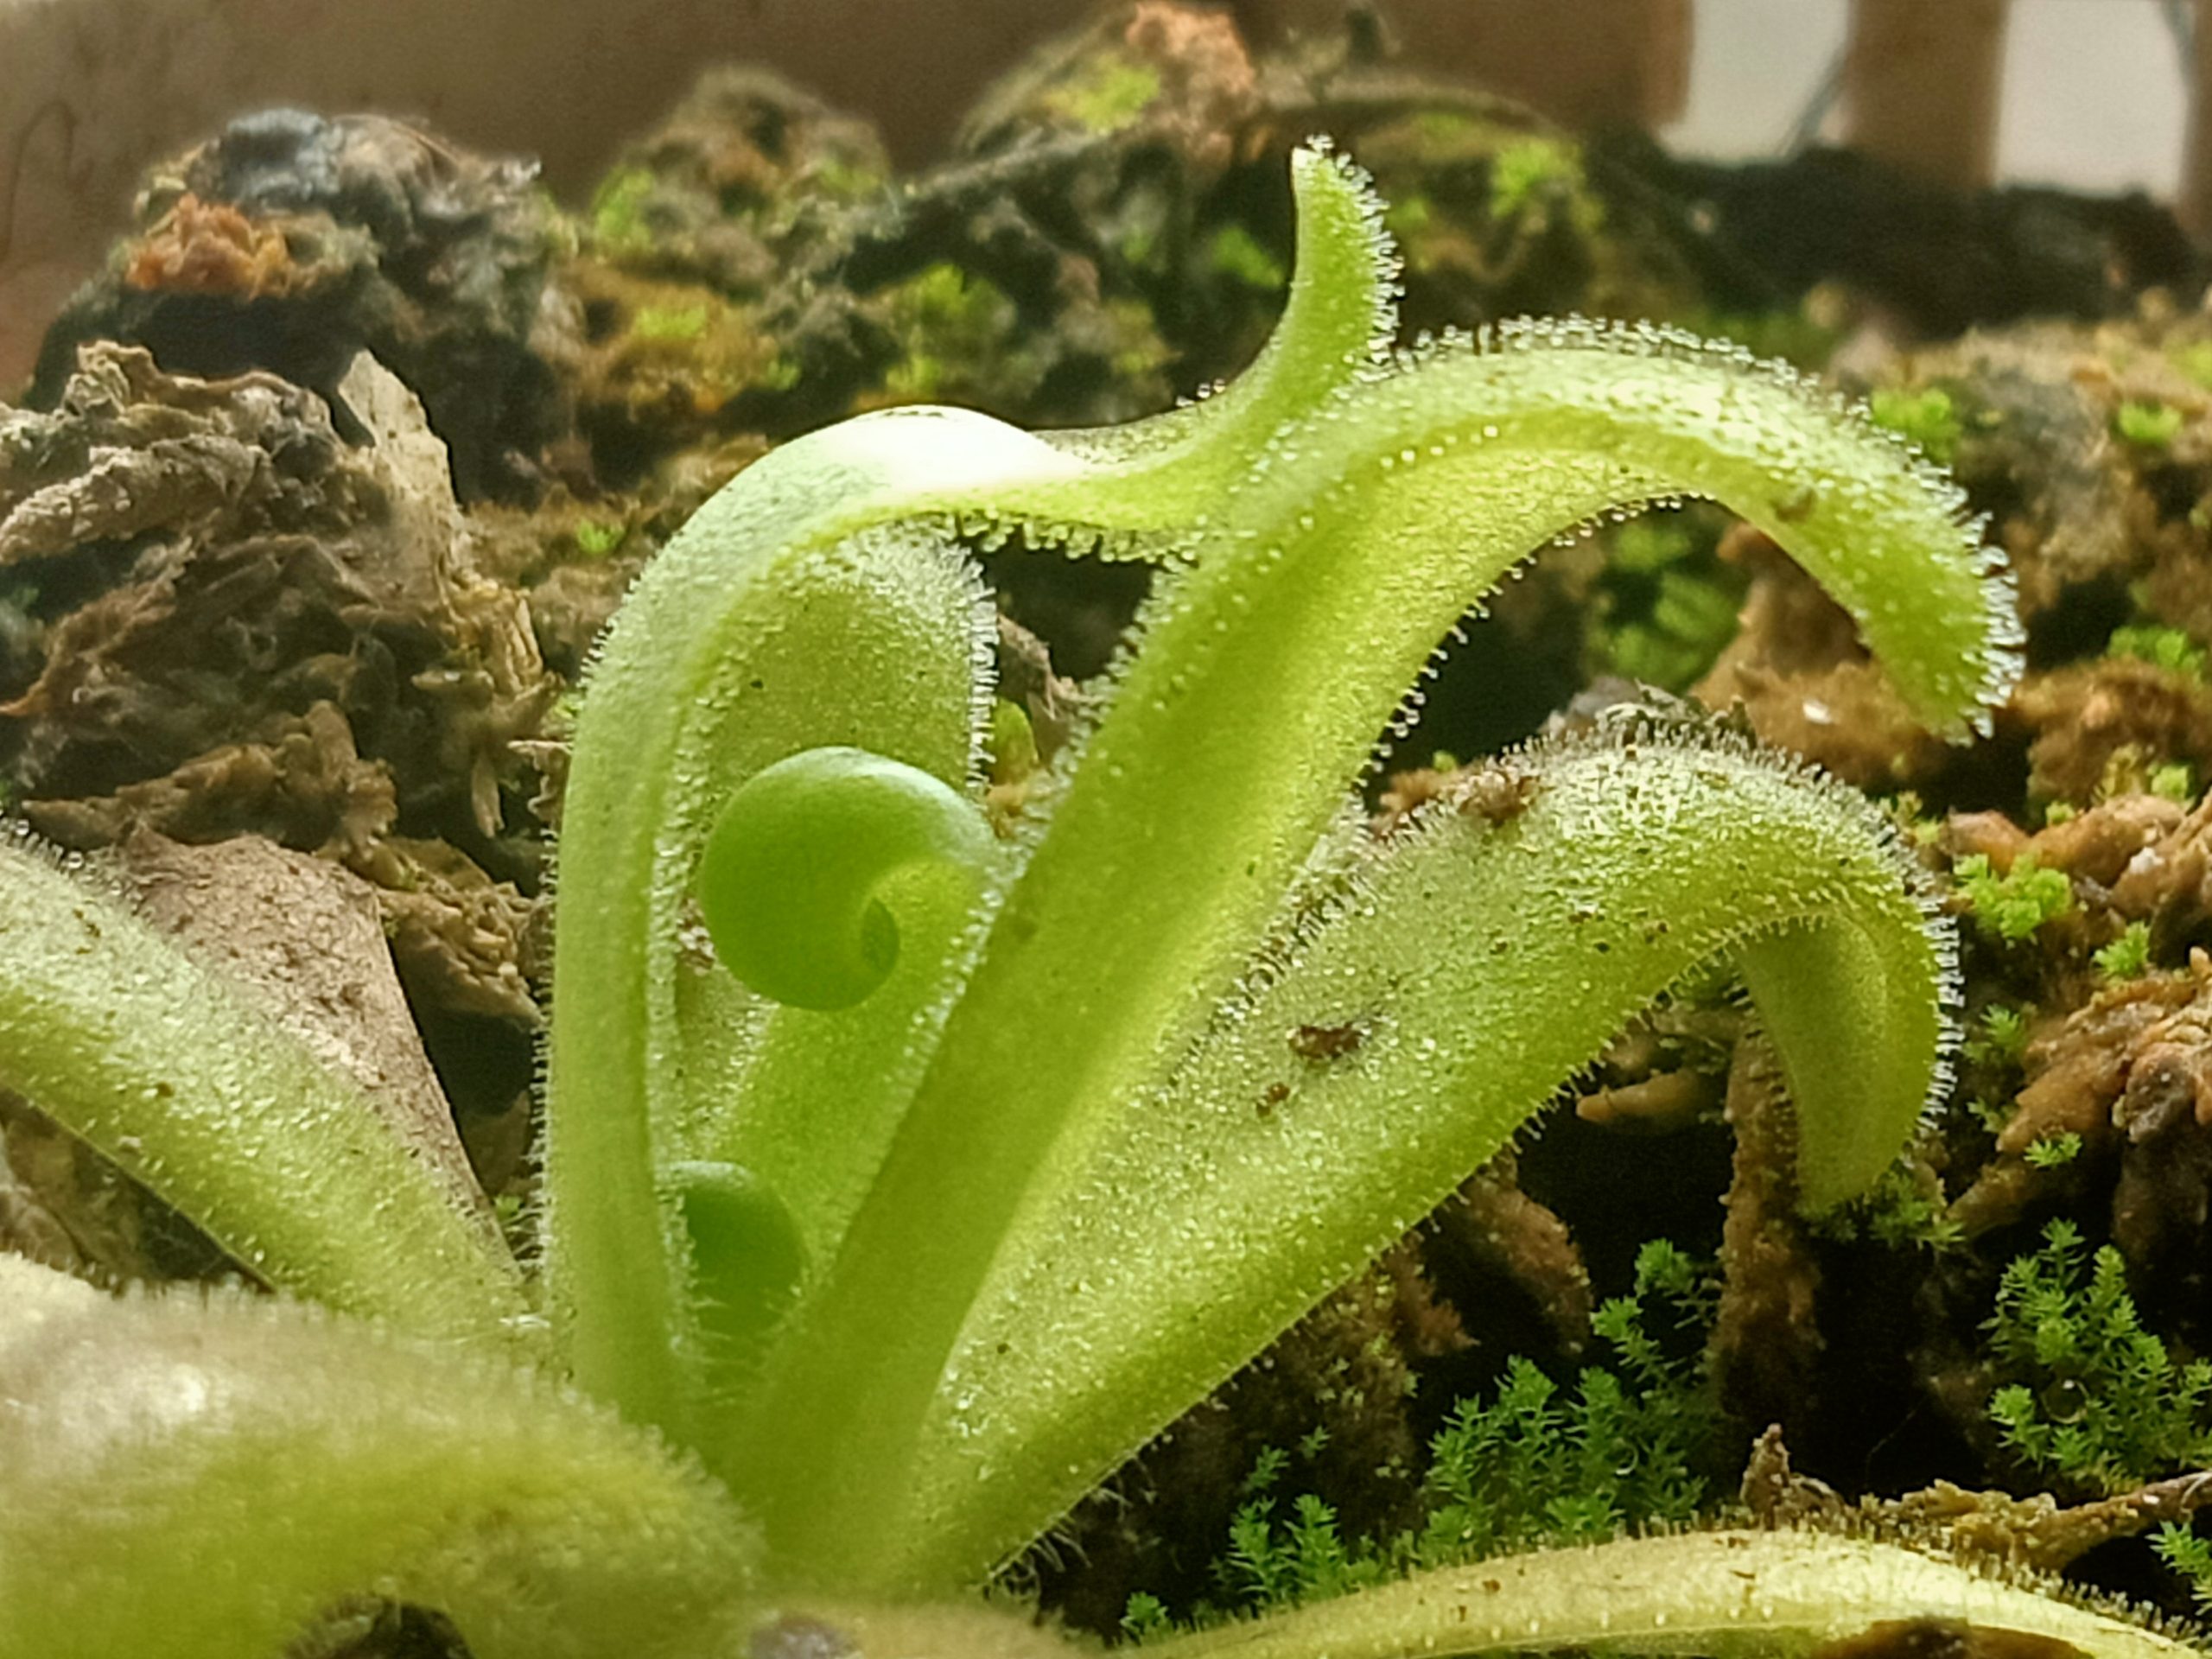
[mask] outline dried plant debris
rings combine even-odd
[[[110,1285],[170,1277],[181,1270],[174,1260],[162,1260],[149,1235],[154,1205],[138,1185],[17,1096],[0,1091],[0,1246],[50,1267]],[[222,1258],[204,1239],[199,1241],[201,1271]]]
[[[1516,1287],[1534,1306],[1562,1356],[1577,1358],[1589,1344],[1594,1300],[1587,1268],[1572,1232],[1555,1211],[1521,1190],[1512,1154],[1507,1153],[1478,1173],[1432,1217],[1429,1231],[1421,1239],[1422,1256],[1433,1276],[1454,1287],[1452,1306],[1470,1304],[1463,1320],[1477,1320],[1486,1312],[1479,1290],[1471,1294],[1459,1287],[1487,1281]]]
[[[1917,723],[1860,645],[1849,617],[1761,533],[1740,525],[1722,537],[1719,558],[1751,573],[1750,585],[1732,639],[1719,652],[1709,671],[1691,690],[1695,699],[1717,710],[1737,709],[1762,741],[1806,756],[1847,783],[1871,790],[1893,789],[1938,777],[1952,758],[1950,748]]]
[[[508,883],[494,881],[461,852],[447,842],[387,836],[348,862],[374,881],[383,929],[402,979],[416,1003],[448,1015],[497,1020],[524,1031],[535,1031],[540,1021],[531,984],[542,973],[543,950],[537,932],[542,907]]]
[[[416,128],[375,115],[334,118],[281,109],[240,118],[213,140],[155,172],[137,204],[137,232],[115,265],[75,296],[47,339],[33,386],[35,406],[55,406],[76,371],[77,346],[97,339],[144,344],[169,372],[220,378],[259,367],[333,397],[356,356],[365,350],[393,368],[429,408],[464,496],[529,494],[539,486],[538,450],[568,425],[557,386],[532,344],[562,230],[557,213],[534,182],[534,164],[469,155]]]
[[[162,374],[142,350],[91,346],[56,412],[0,414],[0,559],[43,646],[33,675],[2,689],[0,746],[23,802],[101,797],[165,776],[176,791],[192,786],[178,770],[226,748],[255,744],[280,763],[303,723],[323,777],[349,798],[363,783],[318,705],[337,712],[350,730],[353,755],[388,767],[399,818],[488,841],[503,829],[502,787],[524,782],[511,741],[532,730],[551,696],[521,596],[474,574],[467,524],[454,505],[441,450],[405,391],[365,358],[343,381],[374,441],[356,449],[338,437],[319,398],[262,374],[213,384]],[[355,806],[324,812],[332,835],[376,831]],[[238,794],[235,754],[200,780]]]
[[[536,741],[559,685],[540,661],[527,596],[479,571],[476,531],[454,502],[445,454],[411,395],[370,358],[358,359],[338,388],[364,442],[343,439],[321,397],[262,372],[213,383],[162,372],[142,348],[91,345],[54,411],[0,410],[0,575],[24,624],[23,649],[0,694],[0,757],[14,807],[55,842],[82,849],[124,842],[142,830],[197,843],[249,834],[340,861],[372,882],[407,987],[423,1014],[533,1027],[525,939],[541,856]],[[527,1071],[468,1107],[502,1108]]]
[[[2197,1472],[2139,1485],[2111,1496],[2063,1506],[2049,1492],[2022,1498],[1999,1491],[1972,1490],[1942,1478],[1900,1497],[1847,1500],[1826,1483],[1795,1471],[1782,1429],[1771,1426],[1755,1440],[1741,1480],[1739,1500],[1758,1522],[1765,1526],[1820,1525],[1932,1543],[1957,1555],[1999,1565],[2056,1573],[2101,1545],[2188,1517],[2212,1501],[2212,1478]]]
[[[1722,1282],[1711,1347],[1712,1363],[1722,1401],[1732,1414],[1746,1421],[1773,1421],[1794,1428],[1819,1410],[1818,1378],[1823,1344],[1815,1313],[1821,1277],[1808,1230],[1795,1204],[1794,1142],[1789,1124],[1787,1097],[1773,1054],[1763,1039],[1747,1039],[1738,1045],[1727,1084],[1727,1114],[1735,1132],[1735,1147],[1720,1259]]]

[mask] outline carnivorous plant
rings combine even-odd
[[[2008,590],[1943,482],[1855,414],[1778,372],[1657,330],[1563,321],[1392,350],[1389,254],[1357,176],[1319,146],[1298,157],[1299,265],[1287,314],[1262,358],[1217,396],[1122,429],[1032,435],[950,408],[887,410],[784,445],[707,505],[640,578],[601,646],[577,724],[560,843],[557,943],[543,1104],[542,1260],[529,1275],[334,1072],[130,913],[19,839],[0,849],[0,1078],[154,1188],[283,1295],[104,1295],[20,1262],[0,1262],[0,1652],[261,1656],[365,1592],[442,1609],[480,1656],[781,1652],[762,1621],[823,1608],[872,1652],[1023,1653],[1043,1634],[932,1607],[971,1589],[1483,1162],[1630,1016],[1717,957],[1732,963],[1782,1061],[1796,1116],[1802,1200],[1819,1210],[1866,1188],[1904,1143],[1945,1068],[1950,944],[1882,821],[1848,791],[1678,719],[1640,718],[1514,756],[1504,791],[1465,790],[1377,840],[1355,810],[1376,740],[1455,621],[1534,549],[1604,514],[1684,493],[1712,496],[1771,534],[1851,612],[1898,690],[1929,726],[1957,733],[2004,690],[2013,663]],[[1802,1648],[1898,1617],[1986,1623],[2106,1654],[2174,1649],[2168,1638],[1880,1542],[1803,1534],[1707,1533],[1494,1562],[1166,1644],[1187,1654],[1385,1656],[1558,1646]],[[1103,708],[1004,836],[979,804],[989,613],[967,550],[1008,545],[1154,562],[1158,578]]]

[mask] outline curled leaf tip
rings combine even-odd
[[[694,1289],[700,1303],[700,1329],[713,1366],[741,1370],[798,1294],[806,1269],[806,1250],[789,1207],[750,1170],[722,1161],[688,1160],[677,1162],[665,1172],[691,1249]]]
[[[893,972],[899,957],[899,926],[879,892],[888,878],[915,865],[932,865],[980,875],[990,855],[991,835],[980,810],[953,787],[927,772],[861,749],[840,746],[810,749],[770,766],[743,784],[722,810],[705,844],[694,888],[719,960],[751,988],[776,1002],[817,1011],[846,1008],[864,1001]]]

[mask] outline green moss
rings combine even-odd
[[[2078,1133],[2068,1131],[2038,1136],[2025,1147],[2024,1156],[2030,1165],[2038,1169],[2048,1170],[2064,1166],[2075,1160],[2082,1149],[2082,1138]]]
[[[2005,874],[1996,874],[1986,855],[1975,855],[1958,861],[1952,877],[1967,899],[1978,929],[2012,944],[2031,937],[2043,925],[2072,908],[2072,885],[2063,872],[2041,868],[2033,853],[2021,855]]]
[[[1953,461],[1964,429],[1961,415],[1949,393],[1938,386],[1915,391],[1897,388],[1878,388],[1870,396],[1869,409],[1874,422],[1914,442],[1930,461],[1947,467]]]
[[[2099,971],[2109,979],[2124,980],[2139,977],[2150,966],[2150,943],[2149,925],[2145,921],[2129,922],[2120,937],[2094,952],[2093,958]]]
[[[650,305],[639,308],[631,318],[630,333],[637,339],[657,342],[680,342],[697,340],[705,333],[709,321],[707,307],[703,303],[690,305]]]
[[[2109,638],[2106,653],[2112,657],[2139,660],[2203,678],[2207,660],[2207,652],[2184,630],[2157,625],[2129,625],[2115,629]]]
[[[1289,272],[1282,261],[1269,251],[1241,224],[1230,223],[1217,232],[1209,243],[1205,262],[1210,270],[1254,289],[1271,293],[1280,291],[1287,285]]]
[[[2201,1537],[2187,1527],[2165,1521],[2152,1539],[2152,1548],[2165,1564],[2190,1581],[2191,1596],[2201,1615],[2212,1615],[2212,1541]]]
[[[1591,675],[1611,674],[1680,693],[1701,678],[1736,633],[1745,581],[1742,572],[1720,563],[1713,555],[1715,537],[1705,525],[1678,513],[1655,513],[1622,526],[1611,537],[1611,557],[1585,626],[1584,666]]]
[[[1416,237],[1429,227],[1435,219],[1435,208],[1430,198],[1420,192],[1409,191],[1391,199],[1384,210],[1384,223],[1394,237],[1402,241]]]
[[[1014,322],[1014,305],[995,284],[950,261],[938,261],[884,291],[886,321],[903,347],[903,355],[885,372],[885,390],[893,401],[926,401],[944,395],[954,365],[988,365],[1000,359],[1003,339]]]
[[[1941,1182],[1922,1165],[1902,1163],[1891,1168],[1861,1201],[1819,1219],[1814,1226],[1821,1236],[1847,1241],[1868,1236],[1892,1249],[1923,1249],[1939,1253],[1958,1249],[1964,1242],[1963,1226],[1952,1217]]]
[[[2120,1493],[2212,1459],[2212,1362],[2176,1363],[2159,1338],[2146,1330],[2126,1287],[2126,1264],[2117,1249],[2107,1245],[2090,1255],[2074,1224],[2059,1219],[2047,1224],[2043,1247],[2009,1263],[2002,1277],[1987,1329],[1993,1365],[2005,1382],[1993,1391],[1986,1409],[2005,1446],[2031,1469],[2086,1491]]]
[[[2027,1035],[2027,1016],[2024,1010],[1994,1003],[1982,1010],[1976,1033],[1968,1036],[1964,1046],[1966,1057],[1975,1064],[2017,1066],[2024,1058]]]
[[[1174,355],[1158,333],[1155,318],[1149,307],[1141,299],[1128,297],[1107,301],[1103,308],[1115,331],[1117,345],[1109,362],[1115,375],[1124,381],[1138,381],[1161,370]]]
[[[844,201],[856,201],[884,189],[888,182],[887,175],[874,168],[857,165],[835,156],[824,156],[813,165],[809,176],[811,183],[823,194]]]
[[[2196,795],[2193,768],[2186,762],[2169,762],[2153,767],[2147,780],[2146,788],[2151,794],[2185,805],[2191,804]]]
[[[1076,78],[1051,92],[1043,101],[1048,112],[1071,121],[1090,131],[1103,133],[1118,130],[1140,117],[1162,91],[1160,73],[1154,67],[1116,55],[1103,55],[1086,64]]]
[[[1805,372],[1816,372],[1827,365],[1841,339],[1840,329],[1817,320],[1802,308],[1780,308],[1763,312],[1733,312],[1706,307],[1690,311],[1682,321],[1693,332],[1736,341],[1760,359],[1780,359]]]
[[[602,252],[617,253],[639,251],[650,245],[651,238],[645,222],[645,210],[655,187],[654,175],[642,168],[625,168],[607,175],[594,192],[588,214],[591,238]]]
[[[2199,385],[2212,389],[2212,341],[2200,341],[2170,351],[2168,359],[2177,369]]]
[[[2186,422],[2182,410],[2158,401],[2128,400],[2122,403],[2113,416],[2113,430],[2126,442],[2148,450],[2168,448]]]
[[[626,529],[621,524],[587,519],[577,522],[572,532],[578,550],[587,557],[594,559],[602,558],[613,553],[621,544],[626,535]]]
[[[1174,1623],[1166,1605],[1149,1592],[1139,1592],[1131,1595],[1119,1624],[1122,1636],[1133,1643],[1141,1643],[1148,1639],[1165,1637],[1173,1632]]]
[[[1420,111],[1412,117],[1413,130],[1425,145],[1440,149],[1483,143],[1491,129],[1463,111],[1431,109]]]
[[[1490,178],[1490,210],[1494,219],[1509,219],[1516,217],[1550,194],[1569,199],[1577,204],[1577,222],[1592,230],[1602,220],[1602,205],[1588,194],[1581,156],[1573,145],[1547,137],[1530,137],[1505,145],[1492,158]]]
[[[1461,1401],[1433,1441],[1424,1486],[1427,1513],[1421,1525],[1379,1540],[1345,1541],[1332,1506],[1309,1492],[1284,1503],[1276,1490],[1293,1459],[1277,1448],[1262,1453],[1245,1484],[1251,1496],[1232,1521],[1227,1550],[1214,1567],[1220,1602],[1196,1610],[1198,1622],[1324,1600],[1418,1567],[1436,1567],[1540,1546],[1602,1541],[1638,1529],[1685,1524],[1715,1501],[1722,1419],[1704,1357],[1704,1338],[1717,1304],[1718,1285],[1709,1266],[1659,1239],[1639,1251],[1631,1294],[1606,1302],[1592,1318],[1592,1331],[1611,1352],[1611,1363],[1585,1367],[1567,1389],[1525,1357],[1515,1357],[1492,1394]],[[1164,1634],[1173,1624],[1157,1597],[1133,1596],[1122,1628],[1133,1634]]]

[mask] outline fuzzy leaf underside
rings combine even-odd
[[[1764,1014],[1770,985],[1814,988],[1772,1031],[1802,1121],[1816,1134],[1851,1117],[1840,1145],[1808,1139],[1802,1179],[1827,1202],[1871,1185],[1914,1127],[1944,1050],[1951,963],[1920,887],[1886,823],[1853,793],[1739,744],[1644,725],[1516,757],[1536,790],[1527,809],[1503,823],[1444,810],[1378,849],[1362,847],[1280,960],[1266,963],[1159,1091],[1127,1111],[1079,1167],[1053,1167],[1007,1237],[931,1407],[919,1456],[846,1516],[855,1527],[871,1501],[882,1519],[831,1572],[883,1571],[888,1555],[924,1584],[1020,1548],[1117,1464],[1435,1206],[1468,1173],[1492,1157],[1633,1015],[1715,955],[1757,956],[1751,995]],[[1317,1031],[1345,1052],[1315,1057]]]
[[[346,1599],[370,1591],[438,1609],[453,1618],[480,1659],[656,1659],[738,1651],[737,1621],[754,1543],[722,1493],[600,1408],[515,1368],[396,1339],[318,1310],[229,1293],[111,1299],[21,1259],[1,1255],[0,1467],[7,1471],[7,1502],[0,1506],[0,1653],[24,1656],[160,1654],[165,1659],[232,1659],[277,1652]]]
[[[0,831],[0,1084],[29,1100],[194,1220],[238,1261],[276,1287],[423,1334],[480,1343],[500,1342],[526,1308],[519,1277],[501,1242],[446,1193],[356,1086],[258,1013],[242,993],[88,881],[71,877],[23,834]]]
[[[2201,1648],[2127,1617],[2058,1599],[2052,1585],[2020,1572],[2005,1577],[1877,1540],[1804,1531],[1719,1530],[1548,1551],[1430,1572],[1335,1600],[1157,1643],[1160,1659],[1423,1659],[1431,1656],[1580,1650],[1707,1655],[1729,1659],[1808,1654],[1826,1645],[1886,1633],[1897,1643],[1956,1638],[1959,1627],[2018,1639],[2033,1649],[2106,1659],[2199,1659]]]

